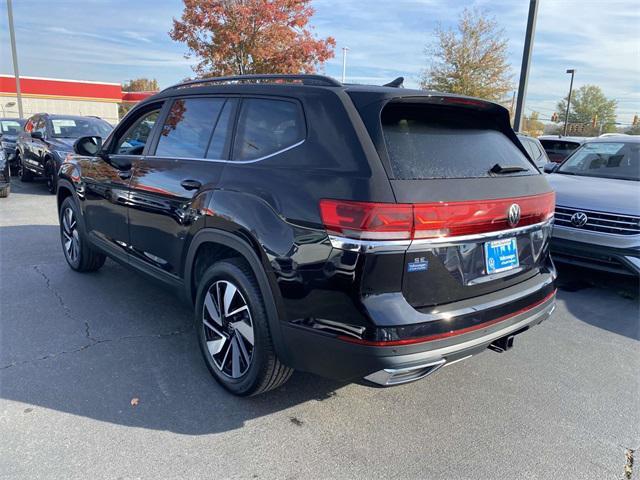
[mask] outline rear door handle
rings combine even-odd
[[[200,189],[202,185],[200,181],[194,180],[184,180],[181,182],[181,186],[186,190],[196,190]]]

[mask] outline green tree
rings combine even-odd
[[[123,92],[155,92],[159,90],[158,80],[141,77],[142,78],[133,79],[123,83],[121,88]],[[119,118],[123,118],[126,113],[132,108],[133,104],[120,103],[118,108]]]
[[[459,17],[457,31],[450,29],[444,30],[440,26],[435,30],[435,41],[424,49],[430,66],[423,73],[421,88],[472,96],[497,101],[502,100],[512,87],[510,67],[507,61],[508,43],[503,29],[498,28],[496,20],[486,16],[482,11],[465,9]]]
[[[586,124],[591,124],[596,119],[596,126],[589,134],[594,135],[600,133],[600,127],[602,127],[602,132],[615,132],[616,111],[617,103],[615,99],[608,99],[604,94],[601,88],[595,85],[584,85],[572,93],[571,106],[568,119],[569,123]],[[557,105],[560,121],[564,124],[566,115],[567,96],[563,100],[559,101]]]

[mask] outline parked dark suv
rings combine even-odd
[[[22,182],[31,182],[35,176],[44,176],[47,181],[47,187],[51,193],[55,193],[58,179],[57,172],[63,160],[73,149],[73,144],[76,139],[89,135],[97,135],[106,137],[113,128],[109,123],[99,118],[41,113],[34,115],[27,120],[23,130],[18,136],[15,148],[17,167],[17,172]]]
[[[547,253],[555,198],[543,175],[531,164],[510,126],[508,111],[501,106],[476,99],[389,87],[344,85],[327,77],[302,75],[232,77],[189,82],[171,87],[135,106],[105,141],[90,136],[76,141],[77,156],[68,158],[61,167],[58,195],[63,250],[70,267],[80,272],[99,269],[107,255],[177,289],[193,304],[200,347],[210,372],[223,386],[238,395],[256,394],[282,385],[296,368],[336,379],[388,386],[412,381],[490,347],[501,352],[511,347],[514,336],[547,318],[554,308],[555,270]]]

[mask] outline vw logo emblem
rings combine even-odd
[[[577,212],[572,215],[570,220],[572,225],[578,228],[582,227],[587,223],[588,219],[587,215],[585,213],[581,212]]]
[[[508,224],[512,227],[514,227],[519,223],[520,219],[521,212],[520,207],[518,204],[512,204],[509,208],[508,210],[507,217]]]

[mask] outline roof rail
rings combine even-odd
[[[269,82],[281,80],[292,82],[299,82],[305,85],[326,86],[339,87],[343,85],[336,80],[328,76],[309,74],[252,74],[250,75],[244,75],[216,77],[192,80],[173,85],[163,90],[167,90],[190,87],[214,83],[237,82],[241,83],[244,82]]]

